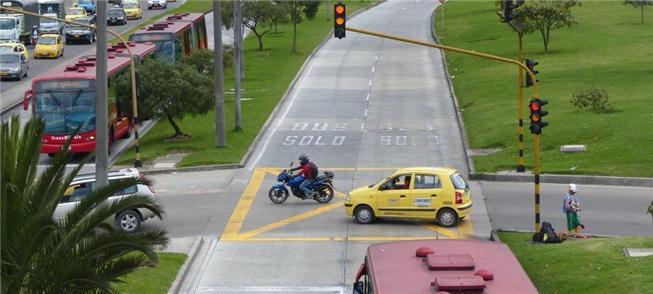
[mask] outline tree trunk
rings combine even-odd
[[[273,20],[274,26],[274,32],[277,33],[278,33],[278,21],[276,18]]]
[[[250,28],[251,30],[256,36],[258,40],[259,46],[258,50],[263,50],[263,44],[262,40],[263,34],[260,34],[255,30],[251,28]]]
[[[170,138],[175,138],[182,137],[187,136],[185,137],[190,137],[192,136],[183,133],[180,128],[171,115],[166,112],[166,116],[170,124],[171,124],[175,131],[175,134]]]
[[[644,24],[644,7],[643,5],[639,7],[641,7],[641,23]]]
[[[292,16],[293,28],[292,51],[295,52],[296,52],[296,42],[297,28],[296,28],[298,16],[297,7],[297,1],[293,1],[293,9]]]

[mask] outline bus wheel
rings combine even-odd
[[[56,153],[48,153],[48,157],[53,158],[55,157]]]

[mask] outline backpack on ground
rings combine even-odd
[[[544,221],[541,225],[540,231],[535,233],[532,237],[532,241],[534,242],[551,243],[560,243],[563,241],[560,237],[555,231],[553,227],[550,222],[549,222]]]

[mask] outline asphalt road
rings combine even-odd
[[[377,182],[398,167],[415,166],[452,166],[467,174],[465,155],[453,104],[439,53],[435,50],[349,33],[343,40],[331,39],[313,56],[254,151],[246,168],[238,172],[217,204],[203,234],[213,238],[207,245],[209,253],[198,263],[202,265],[197,274],[189,278],[185,290],[189,292],[241,293],[261,290],[306,293],[343,291],[350,285],[369,243],[419,238],[466,238],[479,233],[489,235],[489,229],[480,232],[473,224],[475,216],[453,229],[445,229],[428,222],[394,221],[387,220],[368,226],[359,225],[344,215],[341,196],[352,188]],[[320,205],[311,200],[302,200],[292,197],[283,205],[274,205],[267,199],[267,191],[275,182],[276,174],[304,152],[324,170],[334,170],[337,196],[329,205]],[[430,16],[438,1],[388,1],[348,21],[347,25],[430,40]]]
[[[653,236],[653,224],[651,216],[644,213],[646,209],[653,199],[653,188],[585,185],[578,185],[579,190],[577,196],[582,204],[582,210],[579,214],[582,223],[586,225],[585,233],[599,235],[628,236]],[[534,226],[534,188],[533,183],[480,182],[485,197],[493,228],[511,230],[525,230],[532,231]],[[552,223],[557,232],[566,230],[566,219],[561,210],[562,204],[562,198],[567,188],[567,184],[541,184],[541,219]]]

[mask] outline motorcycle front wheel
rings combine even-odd
[[[318,190],[318,195],[314,197],[317,202],[322,204],[330,202],[333,198],[334,194],[334,191],[332,187],[327,185],[323,185],[325,186],[321,186]]]
[[[287,200],[288,196],[288,192],[286,189],[282,189],[274,188],[274,187],[270,189],[268,194],[269,198],[273,203],[277,204],[281,204]]]

